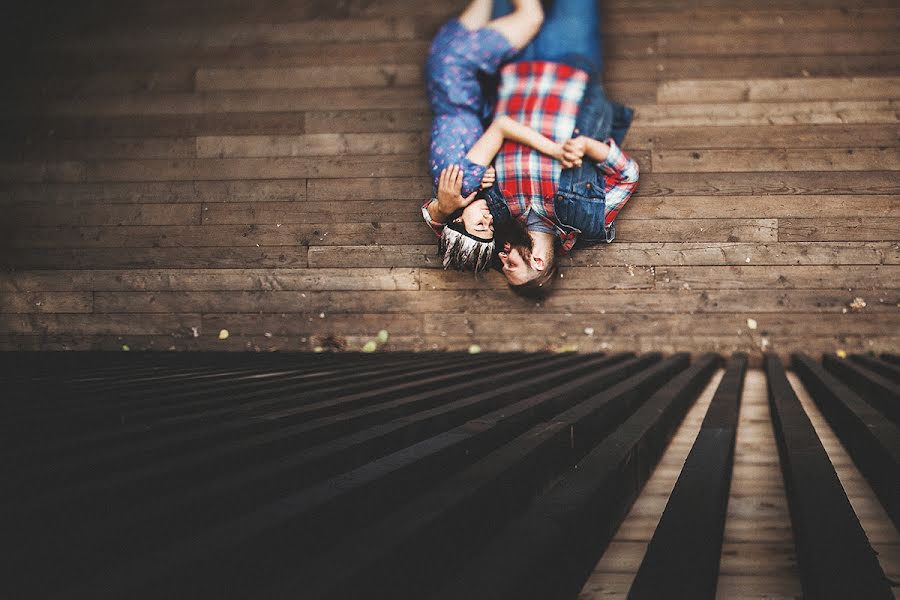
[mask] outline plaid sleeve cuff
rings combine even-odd
[[[616,180],[624,182],[636,183],[638,178],[638,171],[637,164],[625,154],[612,138],[609,138],[604,141],[609,147],[609,151],[606,159],[596,165],[607,175],[614,176]]]
[[[435,234],[439,237],[446,224],[435,222],[431,217],[428,211],[428,207],[435,199],[428,199],[423,205],[421,209],[422,214],[424,219],[429,226]]]

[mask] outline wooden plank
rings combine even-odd
[[[9,99],[0,106],[0,114],[8,117],[15,115],[81,116],[166,115],[237,112],[283,112],[321,109],[321,100],[324,94],[328,96],[330,106],[334,109],[377,109],[398,108],[427,109],[427,101],[420,87],[371,88],[363,90],[345,89],[268,90],[264,95],[256,91],[233,91],[211,92],[201,94],[185,93],[131,94],[50,101],[40,107],[15,105]]]
[[[882,569],[856,517],[814,428],[802,408],[785,375],[783,367],[777,357],[768,354],[765,362],[772,413],[794,530],[804,595],[825,598],[843,598],[860,595],[872,598],[889,598],[893,596]],[[821,523],[828,523],[830,527],[822,528]]]
[[[120,204],[195,203],[234,202],[271,202],[282,201],[291,202],[305,199],[307,192],[307,179],[254,180],[116,183],[110,182],[86,184],[0,184],[0,202],[11,204],[17,203],[66,204],[72,205],[95,204],[109,205]],[[377,189],[373,182],[372,190]]]
[[[849,217],[845,219],[822,218],[818,219],[783,218],[778,220],[778,241],[862,241],[867,240],[876,241],[897,239],[897,233],[900,229],[900,222],[895,218],[874,217],[870,219],[855,217]]]
[[[729,103],[705,104],[693,102],[686,104],[649,104],[637,106],[637,114],[634,122],[635,126],[678,127],[721,126],[760,126],[808,124],[878,124],[897,125],[896,100],[881,101],[837,101],[766,103]]]
[[[770,148],[737,150],[729,149],[719,149],[684,151],[654,151],[652,156],[654,171],[659,173],[674,172],[737,172],[760,171],[867,171],[871,170],[896,171],[900,166],[900,148],[839,148],[814,150]]]
[[[5,292],[0,298],[0,313],[90,313],[93,309],[93,296],[91,292],[26,292]]]
[[[833,375],[837,377],[853,389],[873,407],[896,425],[900,425],[900,385],[857,363],[844,360],[832,354],[825,354],[823,358],[823,366]],[[894,517],[896,521],[900,520],[900,504],[898,504]]]
[[[206,225],[233,225],[250,223],[259,224],[290,224],[307,223],[328,224],[340,221],[346,223],[400,222],[415,223],[415,228],[419,228],[423,220],[420,203],[403,200],[394,201],[388,200],[364,201],[342,200],[333,200],[325,202],[236,202],[204,204],[202,210],[202,222]]]
[[[131,350],[203,351],[233,353],[301,352],[306,353],[359,352],[373,339],[375,330],[367,328],[363,331],[344,334],[336,333],[291,334],[266,336],[262,334],[232,335],[226,340],[219,340],[217,335],[205,335],[195,339],[192,335],[132,335],[126,330],[110,335],[46,334],[42,335],[0,334],[0,348],[7,351],[76,350],[122,352],[125,344]],[[728,332],[714,336],[658,336],[646,334],[638,336],[618,334],[603,339],[586,337],[573,343],[559,336],[534,336],[524,335],[505,339],[487,338],[422,336],[418,334],[391,336],[390,349],[395,351],[468,352],[473,343],[477,343],[483,352],[543,352],[548,353],[625,351],[674,353],[689,347],[693,353],[708,352],[756,352],[761,349],[762,342]],[[840,336],[841,346],[849,352],[889,352],[900,345],[900,337],[888,334],[859,336],[851,332]],[[835,347],[834,335],[823,336],[785,337],[777,340],[774,348],[783,353]],[[751,365],[759,365],[761,361],[758,355],[751,355]],[[765,349],[773,349],[771,342]]]
[[[266,112],[187,114],[96,117],[80,116],[62,117],[40,116],[18,118],[0,117],[0,128],[12,135],[24,138],[87,139],[106,138],[187,137],[207,135],[293,135],[304,133],[307,112]],[[413,113],[407,121],[418,123]]]
[[[338,156],[350,154],[409,154],[423,150],[428,146],[428,135],[421,133],[334,134],[336,133],[293,136],[204,136],[196,139],[196,157],[201,158],[233,158],[256,157],[310,156]]]
[[[831,265],[827,266],[787,266],[777,270],[762,266],[682,267],[657,268],[655,286],[659,289],[676,289],[687,288],[722,289],[726,288],[743,289],[786,289],[848,287],[856,289],[891,289],[899,285],[900,268],[884,265],[868,267],[860,266]]]
[[[627,10],[611,8],[604,19],[604,29],[609,32],[648,33],[681,33],[685,31],[716,33],[732,32],[741,33],[772,31],[866,31],[890,29],[900,16],[895,8],[851,8],[841,9],[825,7],[805,11],[780,8],[737,10],[727,7],[717,6],[701,10],[687,8],[679,10],[657,8],[651,11],[642,11],[642,20],[633,20]]]
[[[833,429],[839,436],[857,466],[869,482],[896,528],[900,519],[900,492],[896,484],[896,474],[900,468],[900,437],[896,425],[896,403],[893,424],[885,419],[886,413],[880,414],[873,403],[868,404],[860,397],[804,354],[797,353],[792,356],[792,366]]]
[[[714,598],[717,584],[734,454],[740,404],[747,364],[747,356],[738,354],[731,358],[678,480],[669,498],[665,510],[649,544],[629,593],[630,598],[657,598],[666,594],[695,598]]]
[[[718,173],[642,174],[636,197],[652,196],[739,195],[815,195],[824,194],[879,195],[900,193],[900,187],[895,173],[878,171],[858,172],[848,171],[838,176],[834,173],[786,172],[758,173]]]
[[[759,317],[756,331],[747,328],[747,320],[756,313],[708,314],[701,319],[685,318],[684,314],[676,318],[653,315],[559,313],[545,311],[543,319],[538,323],[529,324],[530,317],[526,314],[483,313],[477,314],[424,314],[424,331],[426,335],[459,337],[467,335],[474,339],[502,338],[504,331],[527,331],[529,336],[542,336],[560,338],[570,343],[604,341],[621,333],[634,335],[711,336],[720,335],[725,339],[727,331],[755,345],[758,338],[767,336],[777,340],[788,337],[799,332],[809,336],[838,335],[844,331],[862,335],[877,335],[900,324],[900,318],[893,318],[886,315],[841,315],[841,319],[823,319],[820,315],[798,314],[782,314]]]
[[[0,161],[0,182],[33,183],[64,183],[162,181],[267,179],[292,179],[310,177],[338,178],[342,173],[353,172],[373,177],[415,176],[425,170],[425,157],[421,155],[386,155],[382,156],[360,156],[323,159],[319,158],[260,158],[167,160],[163,159],[50,162],[45,163],[31,162],[10,163]]]
[[[62,160],[73,159],[88,160],[111,159],[178,158],[193,158],[197,156],[196,143],[193,138],[126,138],[122,137],[109,140],[68,140],[46,139],[33,140],[29,138],[23,141],[4,141],[0,147],[0,156],[5,160]]]
[[[812,54],[833,55],[864,53],[895,53],[900,47],[900,42],[893,32],[870,31],[861,34],[844,31],[838,32],[791,32],[718,33],[700,34],[682,32],[661,34],[653,48],[661,55],[675,55],[714,54],[719,56]]]
[[[338,20],[323,19],[286,23],[216,25],[212,27],[200,27],[125,29],[98,36],[62,38],[51,43],[69,51],[78,50],[94,51],[99,50],[152,49],[160,46],[198,48],[222,46],[249,46],[286,44],[300,42],[356,41],[365,42],[384,40],[411,39],[415,34],[414,22],[408,19],[368,19]]]
[[[497,537],[484,547],[457,578],[437,594],[435,598],[510,598],[530,594],[543,597],[578,593],[589,570],[593,566],[640,490],[687,410],[712,374],[715,358],[706,355],[652,396],[619,427],[596,446],[547,492],[540,496]]]
[[[784,290],[774,294],[767,290],[724,290],[692,291],[610,290],[605,294],[603,305],[598,305],[595,292],[588,290],[561,290],[546,299],[541,305],[547,310],[597,314],[643,311],[649,313],[671,314],[692,311],[703,313],[727,313],[751,311],[762,313],[798,312],[839,315],[855,298],[855,292],[844,290]],[[326,314],[359,312],[358,294],[351,292],[249,291],[237,292],[193,292],[185,290],[152,292],[94,292],[94,308],[95,312],[191,312],[199,304],[211,312],[305,312],[322,308]],[[417,292],[403,291],[386,291],[367,295],[365,311],[383,313],[418,312],[433,312],[436,306],[449,313],[464,313],[475,301],[482,311],[531,312],[535,302],[510,297],[508,290],[442,290],[438,291],[422,290]],[[870,302],[867,313],[895,313],[895,303],[891,298]]]
[[[790,372],[788,377],[817,432],[828,454],[847,493],[852,506],[860,517],[860,521],[878,556],[879,561],[887,576],[895,581],[900,570],[900,554],[896,551],[900,545],[900,534],[879,502],[876,495],[856,466],[837,436],[795,372]]]
[[[896,76],[900,71],[896,56],[888,55],[853,55],[836,56],[744,56],[730,57],[727,62],[713,56],[672,57],[655,55],[622,57],[609,61],[604,68],[604,77],[612,81],[629,80],[633,79],[665,81],[685,79],[718,79],[744,77],[750,78],[779,77]]]
[[[348,66],[338,69],[329,66],[323,67],[278,67],[233,69],[217,68],[198,68],[195,76],[196,91],[298,89],[315,88],[342,88],[347,87],[358,88],[424,85],[421,65],[401,65],[381,64],[370,66]]]
[[[174,291],[186,289],[215,291],[238,290],[375,290],[379,289],[408,290],[419,290],[419,273],[417,269],[362,269],[345,268],[341,269],[276,269],[272,270],[236,269],[206,269],[128,270],[24,271],[0,274],[0,292],[46,291],[61,292],[75,291],[160,290]]]
[[[653,148],[659,150],[721,148],[745,149],[750,148],[815,148],[844,146],[856,148],[871,147],[888,147],[897,145],[899,129],[877,125],[786,125],[781,127],[715,126],[691,128],[677,127],[636,127],[630,128],[626,143],[627,147]]]
[[[746,102],[806,102],[820,100],[834,101],[855,100],[894,100],[900,89],[900,77],[877,77],[833,78],[728,79],[708,80],[684,80],[664,82],[659,86],[657,100],[661,104],[672,104],[696,102],[705,103]]]
[[[160,248],[115,248],[61,249],[45,248],[38,251],[31,249],[4,249],[4,263],[12,268],[53,270],[62,269],[196,268],[200,269],[213,268],[307,268],[308,247],[304,245],[293,246],[243,247],[182,247]]]
[[[24,226],[39,227],[82,226],[135,226],[196,225],[201,223],[201,206],[197,204],[151,204],[129,205],[102,205],[73,206],[73,204],[51,205],[32,203],[21,203],[4,207],[8,222]]]
[[[856,354],[849,357],[854,361],[872,371],[877,373],[895,383],[900,383],[900,366],[891,363],[873,356]]]
[[[900,217],[900,206],[896,196],[888,195],[855,196],[851,195],[834,194],[828,195],[785,196],[775,199],[765,196],[679,196],[675,198],[637,195],[618,218],[624,220],[655,218],[662,219],[700,218],[705,219],[730,218],[770,218],[791,217],[804,218],[813,213],[818,217]]]

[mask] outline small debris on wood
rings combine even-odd
[[[747,321],[747,325],[749,329],[753,330],[757,329],[758,324],[756,320],[748,317]]]
[[[228,339],[229,335],[230,335],[228,330],[226,329],[221,329],[219,333],[218,340],[223,340]]]
[[[125,351],[130,351],[130,347],[127,345],[122,345],[122,350]]]
[[[468,351],[469,354],[479,354],[481,351],[481,347],[478,345],[474,344],[469,346]]]
[[[371,353],[377,351],[377,343],[373,340],[369,340],[362,348],[362,352],[367,353]]]
[[[846,359],[847,357],[847,353],[844,349],[839,349],[835,352],[837,356],[842,359]]]
[[[593,336],[595,331],[594,328],[590,327],[586,327],[585,329],[584,327],[584,334],[588,336]]]
[[[386,343],[389,339],[389,334],[387,330],[382,329],[378,332],[377,337],[377,341],[382,344]]]
[[[854,312],[859,312],[868,305],[862,297],[857,297],[849,304],[849,308]]]

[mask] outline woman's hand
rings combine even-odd
[[[569,139],[564,142],[562,146],[563,150],[562,164],[563,168],[569,168],[581,166],[587,147],[588,138],[584,136],[577,136],[579,137]]]
[[[457,210],[468,206],[474,199],[477,192],[473,192],[468,196],[463,198],[461,194],[464,173],[459,166],[453,165],[442,170],[439,180],[437,197],[439,209],[448,215]]]
[[[486,189],[492,187],[496,180],[496,171],[493,166],[489,166],[485,172],[481,182],[481,188]]]

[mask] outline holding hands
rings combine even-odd
[[[588,138],[584,136],[579,136],[575,138],[571,138],[565,141],[562,146],[563,150],[561,161],[564,169],[580,166],[582,165],[584,155],[586,155]]]

